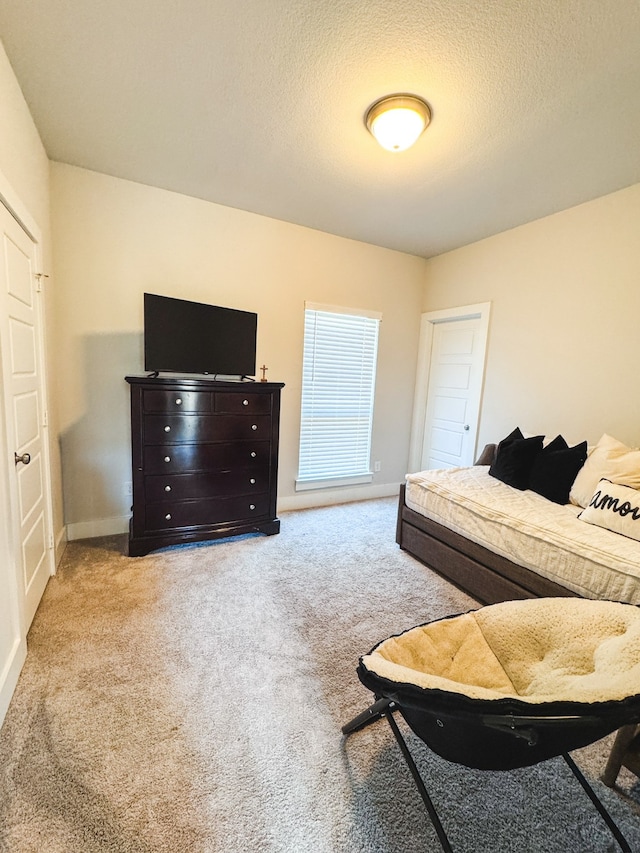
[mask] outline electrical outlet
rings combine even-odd
[[[125,496],[131,496],[132,494],[132,482],[125,482],[124,487],[124,492]]]
[[[374,464],[374,472],[376,472],[376,473],[381,471],[381,462],[379,461],[375,461]]]

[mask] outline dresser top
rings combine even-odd
[[[268,392],[285,387],[283,383],[271,382],[210,379],[206,377],[184,377],[177,375],[171,375],[154,377],[147,375],[129,375],[124,378],[131,385],[140,385],[169,390],[173,389],[214,390],[236,391],[241,392]]]

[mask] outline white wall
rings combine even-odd
[[[501,439],[516,425],[529,432],[563,433],[568,440],[595,442],[604,431],[631,445],[640,444],[640,383],[637,352],[640,313],[640,184],[427,261],[423,312],[485,301],[492,301],[486,379],[478,445]]]
[[[393,492],[406,473],[425,260],[161,190],[56,163],[52,167],[52,212],[57,290],[56,321],[59,331],[55,370],[65,388],[61,398],[61,440],[64,476],[65,517],[72,538],[123,529],[131,499],[124,494],[123,484],[131,480],[128,388],[123,376],[143,371],[142,324],[142,293],[148,291],[258,312],[258,365],[267,364],[269,380],[286,382],[282,400],[279,509]],[[382,463],[372,487],[295,494],[294,481],[297,473],[304,300],[382,311],[372,457]]]

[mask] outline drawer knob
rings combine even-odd
[[[171,457],[169,456],[165,456],[164,458],[164,462],[167,463],[169,463],[171,461]]]
[[[250,454],[252,458],[255,458],[256,456],[256,452],[254,451],[252,451],[251,454]]]
[[[182,399],[178,397],[175,401],[175,404],[179,406],[182,405]]]
[[[168,425],[167,424],[164,428],[164,431],[167,433],[171,431],[171,427]]]
[[[167,492],[171,492],[171,490],[172,490],[170,485],[166,485],[164,488],[164,491]]]
[[[254,430],[254,432],[258,428],[256,424],[253,424],[252,426],[252,430]]]
[[[165,519],[167,520],[171,520],[171,515],[172,514],[168,513],[165,515]]]
[[[244,399],[242,404],[245,406],[249,405],[249,401],[246,399]]]
[[[254,504],[250,504],[250,510],[255,510],[255,508],[256,508]]]
[[[250,484],[255,484],[256,482],[255,478],[251,478],[250,480]]]

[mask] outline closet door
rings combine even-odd
[[[480,391],[484,361],[484,351],[480,337],[481,321],[477,317],[434,324],[433,333],[421,470],[472,465],[474,460]]]
[[[484,376],[490,308],[490,302],[422,314],[420,344],[410,451],[409,471],[472,465],[477,453],[477,434]]]
[[[25,632],[30,625],[53,568],[51,525],[47,498],[48,478],[48,463],[45,443],[41,313],[35,262],[36,247],[33,241],[4,206],[0,205],[0,334],[3,388],[5,462],[8,476],[9,536],[12,548],[22,620]]]

